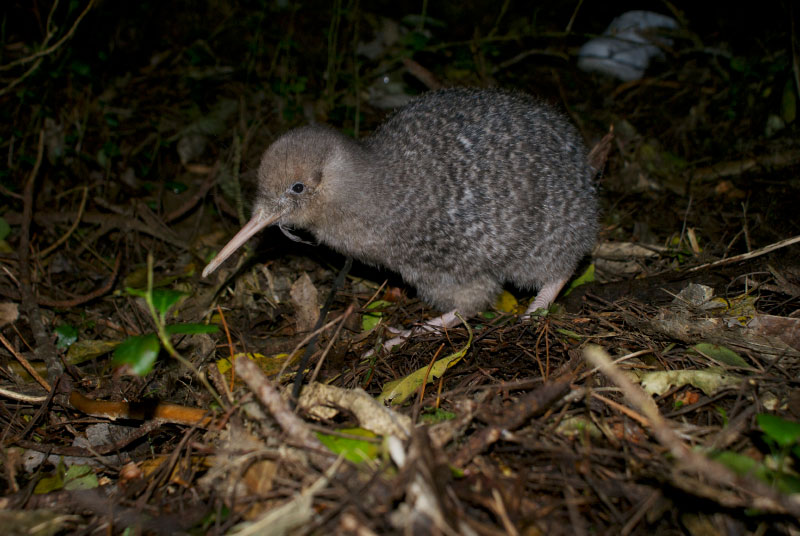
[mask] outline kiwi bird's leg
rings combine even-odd
[[[560,291],[568,280],[568,278],[564,278],[548,283],[542,286],[535,298],[526,311],[524,317],[529,317],[532,313],[541,308],[545,309],[550,306],[557,296]]]

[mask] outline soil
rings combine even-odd
[[[4,4],[0,54],[0,147],[7,163],[0,171],[0,439],[0,515],[11,534],[212,534],[237,533],[477,534],[798,534],[800,446],[800,142],[797,113],[800,72],[797,5],[776,0],[737,8],[720,2],[375,2],[215,1],[203,2],[42,2]],[[336,281],[346,259],[322,246],[293,241],[273,227],[206,280],[201,269],[248,218],[259,155],[283,131],[310,122],[324,122],[359,138],[372,131],[402,99],[444,86],[500,86],[536,94],[569,114],[591,148],[611,132],[598,179],[603,209],[598,246],[575,273],[578,284],[545,315],[520,319],[530,294],[510,287],[497,307],[445,331],[416,330],[402,347],[383,350],[395,327],[415,327],[436,316],[396,274],[357,263]],[[579,47],[603,32],[614,17],[633,9],[653,10],[676,19],[641,77],[631,82],[577,68]],[[388,403],[390,383],[400,380],[407,398]],[[299,401],[291,398],[294,382],[306,384]]]

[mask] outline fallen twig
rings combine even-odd
[[[800,242],[800,235],[794,237],[782,240],[756,250],[746,253],[723,259],[691,268],[686,271],[691,272],[737,262],[754,258],[791,245]]]
[[[112,273],[102,286],[89,293],[66,300],[56,300],[46,297],[37,295],[35,298],[37,304],[46,307],[64,308],[65,309],[75,307],[83,304],[103,295],[109,292],[113,287],[114,282],[118,276],[121,263],[121,253],[118,253]],[[14,293],[8,290],[2,290],[1,294],[13,300],[21,300],[20,295]]]
[[[544,384],[518,400],[514,406],[504,409],[504,417],[472,436],[461,448],[456,455],[452,463],[456,467],[463,467],[478,454],[500,439],[503,435],[520,427],[532,416],[542,413],[565,394],[569,389],[573,378],[570,374],[565,377]]]
[[[737,176],[751,170],[765,167],[770,168],[781,168],[793,165],[800,161],[800,152],[793,150],[778,152],[772,152],[756,157],[747,158],[735,161],[721,162],[711,166],[697,169],[692,172],[692,178],[695,180],[706,181],[724,177]]]
[[[661,415],[654,401],[640,388],[627,379],[612,362],[607,353],[599,346],[592,345],[585,348],[584,356],[592,365],[596,367],[621,389],[627,399],[649,422],[653,434],[660,443],[668,449],[677,462],[679,468],[700,474],[718,485],[738,488],[747,495],[747,506],[775,513],[788,514],[800,517],[800,503],[778,492],[772,488],[752,478],[740,477],[722,464],[712,460],[685,444]],[[681,477],[676,474],[673,478]]]
[[[217,161],[209,172],[205,180],[199,189],[195,192],[179,207],[167,214],[163,218],[166,223],[169,223],[179,218],[195,206],[208,192],[216,183],[219,167],[219,161]]]
[[[0,341],[6,348],[20,363],[31,376],[44,388],[49,392],[51,388],[50,384],[43,378],[37,372],[30,364],[28,360],[18,352],[15,349],[11,343],[0,333]]]
[[[78,26],[93,6],[95,0],[89,0],[88,4],[76,19],[72,26],[63,37],[51,45],[45,47],[53,35],[50,32],[49,24],[54,10],[58,3],[54,2],[48,21],[48,34],[45,39],[40,50],[28,56],[23,57],[4,65],[0,65],[0,72],[6,71],[19,66],[32,62],[34,62],[32,66],[20,76],[15,79],[0,90],[0,96],[5,95],[29,76],[40,66],[44,57],[54,52],[73,36]]]
[[[275,386],[258,367],[258,366],[245,356],[241,356],[235,360],[240,376],[262,404],[266,407],[285,433],[294,441],[306,448],[323,451],[327,450],[300,418],[292,411]]]
[[[36,403],[40,404],[48,399],[47,395],[27,395],[15,392],[4,388],[0,388],[0,396],[2,396],[15,400],[28,403],[36,404]]]
[[[88,194],[88,188],[83,186],[83,193],[79,208],[78,209],[77,215],[69,229],[54,243],[37,254],[37,257],[41,259],[46,257],[48,255],[68,239],[71,234],[75,231],[81,219],[85,206]]]
[[[175,235],[174,231],[165,226],[152,227],[129,213],[119,214],[111,214],[96,212],[84,213],[81,221],[85,223],[102,225],[107,227],[101,235],[115,228],[127,232],[139,232],[147,235],[184,250],[190,249],[186,242]],[[35,214],[33,219],[37,225],[44,226],[54,223],[61,223],[75,220],[76,212],[70,212],[60,213],[52,212]],[[4,213],[4,218],[10,225],[21,225],[24,216],[12,211]]]
[[[45,362],[50,380],[52,381],[63,373],[64,368],[58,357],[54,343],[47,330],[41,317],[32,284],[30,256],[30,229],[33,216],[34,192],[34,186],[43,159],[44,141],[44,130],[40,129],[36,161],[25,185],[23,195],[24,202],[22,223],[18,256],[20,263],[19,268],[20,280],[21,306],[26,311],[36,344],[34,351],[38,358]]]

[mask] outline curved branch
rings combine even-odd
[[[66,34],[54,44],[33,54],[11,62],[5,65],[0,65],[0,72],[5,71],[41,58],[50,54],[62,46],[68,40],[72,37],[81,21],[88,13],[93,6],[95,0],[88,0],[90,1],[75,21],[72,26]]]

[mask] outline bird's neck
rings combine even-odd
[[[379,194],[384,180],[380,155],[374,153],[372,149],[355,140],[342,135],[342,140],[326,168],[327,182],[325,196],[326,203],[331,209],[331,218],[361,218],[361,215],[379,209],[384,197]]]
[[[344,253],[356,256],[368,262],[372,261],[383,243],[381,235],[375,230],[384,226],[388,200],[382,191],[386,182],[380,156],[376,154],[368,147],[354,140],[341,136],[344,138],[326,167],[327,182],[324,195],[325,209],[318,212],[311,230],[319,240]]]

